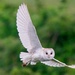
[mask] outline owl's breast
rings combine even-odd
[[[32,55],[32,61],[36,61],[34,62],[41,61],[42,60],[41,53],[36,53]]]

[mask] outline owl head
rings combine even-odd
[[[53,49],[51,48],[45,48],[43,49],[44,51],[44,55],[45,59],[53,59],[55,55],[55,53]]]

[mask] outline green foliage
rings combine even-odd
[[[56,53],[56,58],[68,64],[72,64],[75,63],[75,44],[75,10],[72,8],[75,8],[75,1],[73,0],[26,0],[25,3],[27,3],[29,10],[33,23],[35,26],[36,27],[39,38],[44,48],[45,47],[53,47]],[[25,1],[19,0],[11,0],[9,1],[5,0],[1,0],[0,5],[0,74],[3,75],[50,75],[48,74],[55,75],[73,75],[75,74],[75,70],[67,68],[57,68],[49,67],[40,63],[36,64],[38,65],[32,66],[30,65],[24,68],[22,67],[21,66],[22,62],[21,64],[19,57],[19,53],[22,51],[26,51],[22,45],[19,39],[17,30],[16,25],[16,16],[17,10],[19,5]]]

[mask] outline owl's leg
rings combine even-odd
[[[20,54],[20,58],[23,63],[22,66],[26,66],[30,63],[31,59],[31,55],[29,53],[21,52]]]
[[[27,63],[23,63],[22,66],[24,67],[28,65],[29,63],[28,61]]]
[[[27,65],[23,63],[22,65],[23,67],[27,66]]]
[[[29,64],[33,65],[36,65],[36,62],[32,62]]]

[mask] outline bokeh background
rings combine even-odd
[[[75,64],[75,0],[0,0],[0,75],[75,75],[75,69],[65,68],[56,68],[50,67],[40,63],[36,63],[38,64],[34,66],[29,65],[26,67],[22,67],[22,63],[19,58],[19,53],[22,51],[26,51],[26,50],[22,45],[19,39],[17,30],[16,25],[16,15],[18,7],[23,2],[27,4],[31,17],[32,20],[34,25],[35,25],[37,32],[38,35],[43,47],[51,47],[55,50],[56,54],[56,58],[61,61],[67,64]]]

